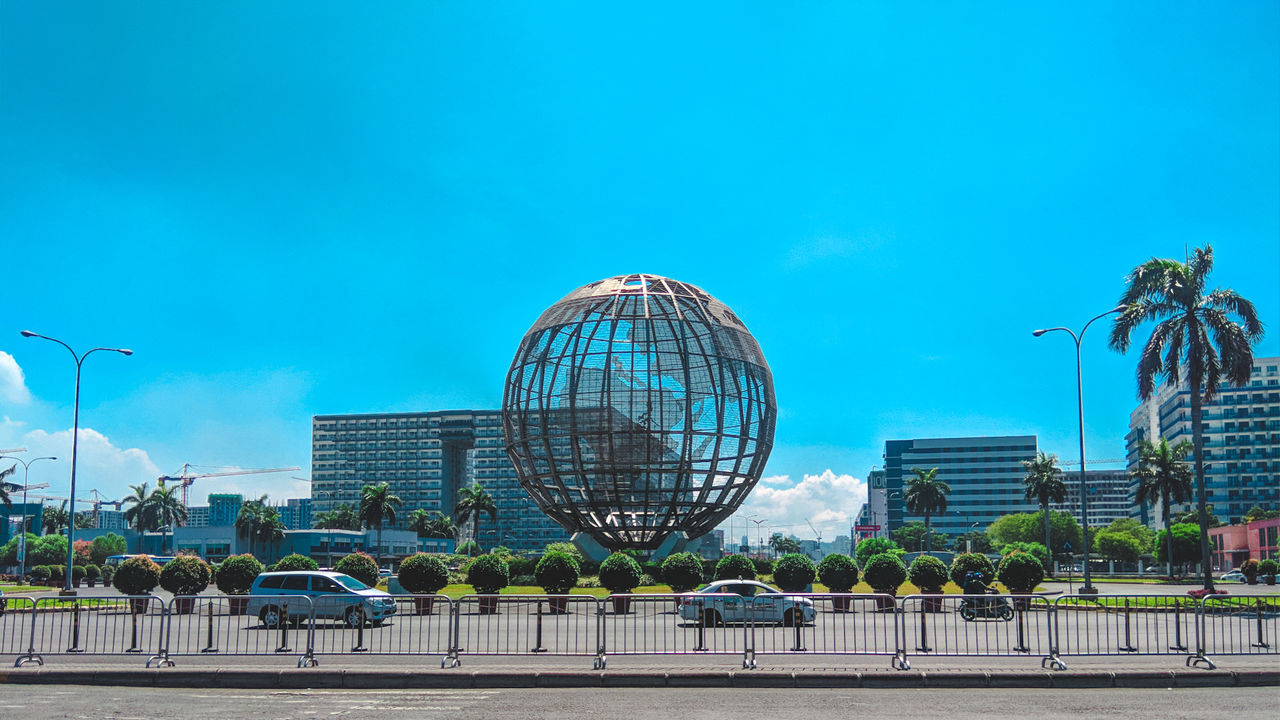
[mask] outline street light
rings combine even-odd
[[[22,464],[24,468],[23,501],[23,511],[19,531],[20,543],[22,559],[20,577],[25,577],[26,561],[27,552],[25,540],[25,535],[27,531],[27,494],[29,483],[29,465],[41,460],[49,460],[56,461],[57,457],[51,456],[39,457],[26,461],[15,456],[0,455],[0,459],[12,459]]]
[[[758,533],[758,544],[762,558],[764,555],[764,546],[762,538],[762,525],[768,521],[768,518],[757,520],[753,518],[746,518],[747,520],[756,524]]]
[[[72,584],[74,554],[75,504],[78,439],[78,410],[82,362],[92,353],[100,350],[115,352],[128,356],[133,354],[133,350],[120,348],[96,347],[80,355],[63,341],[22,329],[21,336],[29,338],[34,337],[48,340],[61,345],[71,353],[76,363],[76,379],[73,418],[73,445],[71,461],[70,495],[69,502],[68,543],[67,564],[63,588],[59,595],[74,595]]]
[[[1091,585],[1090,556],[1090,541],[1088,531],[1087,504],[1087,487],[1085,463],[1085,450],[1081,352],[1081,343],[1085,333],[1090,325],[1097,320],[1112,314],[1124,311],[1127,306],[1122,305],[1098,315],[1086,323],[1078,335],[1067,327],[1057,327],[1033,331],[1033,336],[1038,337],[1052,331],[1064,331],[1071,335],[1076,347],[1080,462],[1079,480],[1081,507],[1081,519],[1084,546],[1083,553],[1083,584],[1080,594],[1097,594],[1098,590]]]

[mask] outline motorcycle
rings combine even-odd
[[[964,621],[973,621],[979,618],[990,619],[1012,620],[1014,613],[1013,607],[1005,597],[982,597],[986,595],[999,595],[998,591],[984,585],[979,585],[980,589],[962,599],[959,606],[959,613]]]

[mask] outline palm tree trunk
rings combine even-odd
[[[1046,496],[1042,502],[1042,508],[1044,524],[1044,533],[1045,547],[1048,554],[1048,563],[1049,567],[1045,568],[1046,572],[1050,572],[1053,566],[1053,556],[1050,543],[1050,521],[1048,499]]]
[[[1167,492],[1163,498],[1163,511],[1162,513],[1166,536],[1167,570],[1169,578],[1173,578],[1173,564],[1172,560],[1173,550],[1173,545],[1170,521],[1170,512],[1169,508],[1170,498]]]
[[[1191,379],[1191,406],[1193,441],[1198,509],[1200,532],[1202,577],[1204,589],[1209,590],[1213,589],[1207,521],[1207,506],[1204,471],[1202,424],[1201,390],[1199,376]]]
[[[382,524],[380,520],[378,525],[377,536],[376,562],[380,570],[381,568],[381,550]]]
[[[926,532],[925,533],[925,552],[928,553],[931,549],[930,534],[931,536],[931,518],[930,514],[926,512],[924,516]]]

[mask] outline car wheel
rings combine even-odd
[[[345,611],[344,616],[344,620],[347,625],[351,627],[358,627],[364,624],[364,613],[361,607],[356,606],[352,606]]]
[[[702,617],[702,625],[705,627],[717,627],[722,625],[722,619],[720,614],[717,610],[709,609],[704,611]]]
[[[280,610],[275,606],[269,605],[262,608],[259,614],[259,618],[262,626],[269,629],[273,629],[279,627],[281,620]]]

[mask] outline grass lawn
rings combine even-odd
[[[500,591],[501,595],[540,595],[545,594],[542,588],[537,586],[510,586]],[[454,599],[475,593],[471,586],[463,584],[452,584],[444,588],[440,593]],[[570,595],[587,595],[599,598],[606,598],[610,592],[604,588],[576,588],[571,591]],[[635,593],[642,594],[674,594],[668,585],[654,585],[636,588]],[[917,587],[909,583],[904,583],[898,590],[898,596],[917,594],[919,591]],[[870,594],[874,592],[870,586],[865,583],[860,583],[851,590],[856,594]],[[954,583],[948,582],[943,589],[944,594],[962,594],[962,589]],[[816,593],[825,593],[830,591],[824,586],[815,582],[812,591]],[[1004,589],[997,585],[997,589]]]
[[[7,594],[21,594],[35,592],[41,592],[50,590],[51,588],[44,586],[35,586],[8,584],[0,584],[0,590]]]

